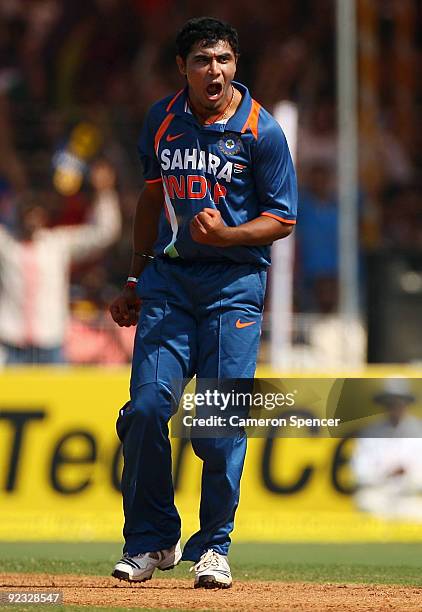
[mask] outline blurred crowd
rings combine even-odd
[[[174,63],[174,41],[177,30],[191,16],[212,15],[232,23],[239,30],[241,53],[237,78],[248,86],[254,96],[270,111],[279,100],[295,101],[299,108],[298,168],[300,195],[297,235],[295,307],[299,312],[334,312],[337,307],[338,248],[336,234],[338,211],[336,191],[337,149],[336,143],[335,0],[241,1],[205,0],[200,5],[192,0],[2,0],[0,7],[0,227],[16,237],[28,198],[45,210],[45,228],[89,224],[98,194],[91,179],[94,165],[102,162],[117,176],[113,190],[117,192],[121,218],[121,235],[105,247],[69,263],[71,324],[64,341],[65,359],[74,362],[129,361],[132,337],[120,330],[112,330],[107,320],[106,306],[125,280],[131,247],[131,221],[142,180],[136,145],[143,116],[154,101],[179,89],[183,84]],[[421,195],[421,130],[417,129],[420,118],[421,84],[416,78],[416,67],[421,58],[421,3],[405,0],[414,20],[411,40],[406,41],[410,68],[414,66],[415,77],[406,83],[415,105],[408,110],[415,122],[412,130],[399,129],[393,89],[399,87],[394,71],[388,70],[388,62],[380,61],[378,80],[377,144],[372,143],[379,182],[361,180],[361,203],[362,249],[393,248],[419,248],[422,242]],[[396,17],[394,0],[381,0],[377,4],[377,40],[380,58],[392,58]],[[80,349],[83,333],[90,338],[88,354]],[[0,270],[0,293],[5,279]]]

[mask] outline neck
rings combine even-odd
[[[21,240],[23,242],[30,242],[33,240],[35,232],[23,229],[18,232],[19,240]]]

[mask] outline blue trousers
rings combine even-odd
[[[122,480],[123,503],[125,516],[124,532],[125,542],[124,551],[132,555],[169,548],[180,539],[181,521],[174,503],[168,423],[183,392],[184,382],[196,374],[197,379],[254,378],[261,326],[266,278],[266,269],[249,264],[211,263],[156,259],[142,274],[138,289],[143,302],[135,340],[131,380],[131,401],[121,410],[117,423],[117,432],[123,444],[124,464]],[[246,434],[242,430],[234,437],[196,438],[191,440],[194,452],[203,462],[200,513],[200,530],[189,539],[184,548],[183,559],[197,561],[209,547],[226,556],[229,547],[239,495],[240,482],[246,450]]]

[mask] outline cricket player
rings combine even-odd
[[[121,326],[137,325],[132,368],[130,401],[120,412],[116,428],[123,444],[124,464],[122,483],[124,514],[124,553],[112,572],[114,577],[130,581],[150,580],[155,569],[172,569],[181,559],[194,561],[195,587],[228,588],[233,583],[227,559],[246,449],[246,435],[242,430],[234,437],[208,437],[192,439],[193,451],[203,462],[199,529],[180,550],[180,518],[174,503],[168,423],[183,391],[183,381],[195,375],[200,379],[254,378],[271,244],[291,234],[296,218],[297,189],[295,173],[284,134],[274,118],[253,99],[244,85],[234,81],[239,52],[237,31],[219,20],[205,17],[189,20],[177,36],[177,65],[187,84],[183,89],[151,106],[138,144],[146,185],[139,199],[134,222],[134,249],[127,286],[110,307],[114,321]]]

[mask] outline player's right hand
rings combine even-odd
[[[114,321],[121,327],[129,327],[137,324],[141,305],[141,300],[137,295],[135,289],[126,287],[118,297],[111,303],[109,310]]]

